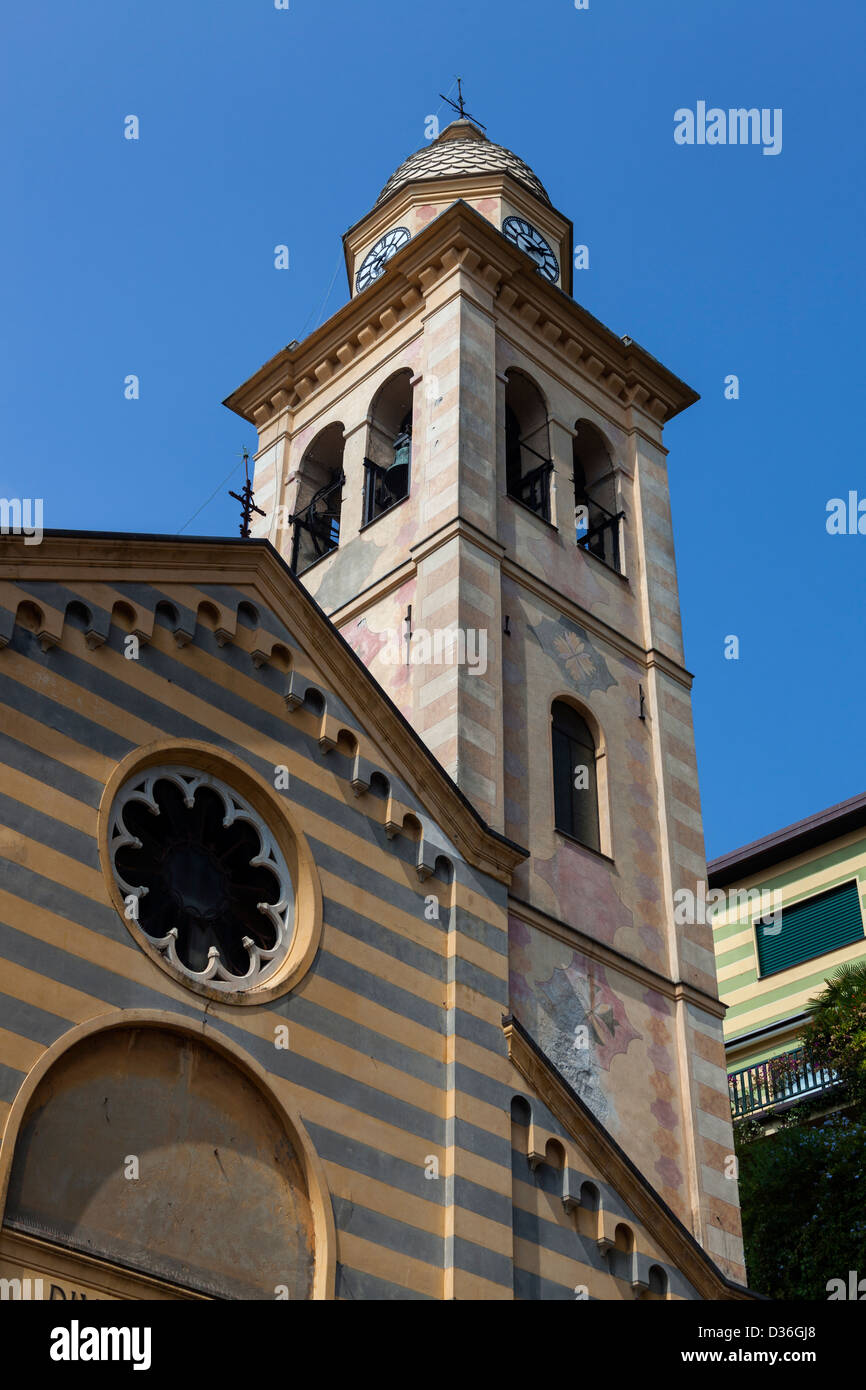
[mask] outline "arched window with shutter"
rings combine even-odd
[[[555,828],[595,851],[600,851],[600,840],[597,755],[595,739],[584,717],[571,704],[558,699],[552,705],[552,748],[555,818]]]

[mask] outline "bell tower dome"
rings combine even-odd
[[[344,234],[346,269],[352,294],[359,293],[381,274],[391,256],[456,200],[462,199],[534,257],[551,282],[571,291],[571,222],[554,209],[544,185],[527,163],[505,147],[491,142],[480,128],[464,116],[450,123],[435,139],[408,157],[387,181],[370,212]]]

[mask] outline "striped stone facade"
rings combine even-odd
[[[522,851],[483,824],[267,544],[52,535],[34,552],[7,541],[0,601],[0,759],[2,763],[0,908],[0,1199],[8,1202],[0,1242],[0,1276],[41,1276],[84,1297],[207,1297],[207,1284],[167,1280],[114,1256],[118,1232],[34,1234],[16,1196],[27,1177],[27,1151],[15,1141],[63,1089],[51,1079],[96,1040],[118,1039],[113,1096],[128,1074],[128,1052],[143,1029],[215,1050],[289,1116],[314,1218],[315,1296],[345,1298],[679,1298],[739,1296],[509,1014],[508,884]],[[102,809],[120,770],[171,758],[212,769],[290,818],[320,892],[321,923],[315,954],[291,989],[251,1006],[206,997],[166,971],[136,944],[111,893]],[[147,1211],[164,1220],[143,1159],[128,1221],[147,1243]],[[108,1129],[92,1139],[103,1159],[93,1189],[111,1181]],[[255,1249],[258,1236],[240,1214],[232,1234]],[[288,786],[275,790],[275,770],[288,770]],[[289,1046],[274,1045],[285,1025]]]

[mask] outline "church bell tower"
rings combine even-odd
[[[725,1166],[732,1144],[711,929],[704,921],[675,921],[674,894],[705,879],[705,863],[688,674],[684,665],[663,426],[698,399],[695,392],[634,341],[610,331],[573,299],[573,228],[529,166],[463,115],[396,169],[371,208],[343,237],[350,298],[304,341],[286,346],[225,402],[259,432],[254,535],[267,536],[485,821],[531,852],[516,873],[509,900],[511,996],[536,1040],[713,1258],[734,1278],[743,1277],[738,1200]]]

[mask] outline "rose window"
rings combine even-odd
[[[190,978],[226,992],[261,984],[275,975],[291,944],[294,910],[294,888],[284,857],[265,823],[246,801],[212,775],[174,765],[147,769],[124,785],[113,806],[109,839],[113,872],[126,901],[125,913],[166,960]]]

